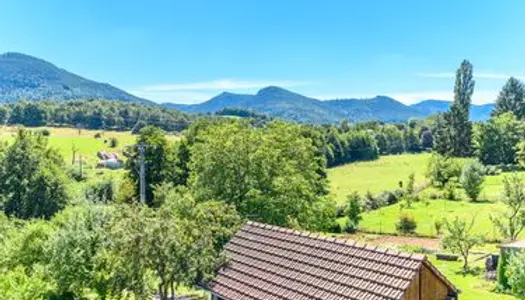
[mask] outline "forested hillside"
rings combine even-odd
[[[19,53],[5,53],[0,56],[0,102],[12,102],[23,100],[39,101],[44,100],[99,99],[117,100],[129,102],[148,103],[153,105],[153,102],[134,96],[124,91],[105,83],[100,83],[86,79],[62,69],[46,61],[27,55]]]

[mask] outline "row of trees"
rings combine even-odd
[[[135,188],[135,197],[139,192],[139,154],[138,145],[144,146],[146,167],[146,202],[153,207],[157,205],[154,193],[156,185],[166,182],[174,185],[187,187],[198,201],[220,201],[234,206],[243,217],[276,225],[327,231],[335,222],[335,203],[327,198],[328,191],[325,168],[326,164],[322,150],[322,144],[318,145],[317,132],[303,126],[276,121],[262,127],[255,127],[245,120],[219,119],[206,119],[198,122],[189,130],[184,138],[173,144],[168,143],[161,130],[153,127],[147,127],[141,130],[136,146],[128,153],[127,168],[130,180]]]
[[[29,126],[62,126],[79,127],[93,129],[105,129],[130,130],[139,123],[143,123],[156,126],[168,131],[180,131],[188,127],[190,120],[188,116],[177,110],[163,108],[159,106],[147,105],[142,105],[134,103],[116,101],[94,100],[80,100],[60,102],[52,101],[30,102],[22,101],[12,104],[0,106],[0,124],[20,125]]]
[[[198,203],[185,191],[165,185],[157,189],[157,197],[163,203],[154,209],[143,205],[115,204],[103,205],[89,204],[70,206],[48,221],[22,222],[7,218],[0,214],[0,299],[34,299],[49,298],[72,299],[112,299],[131,294],[137,299],[151,298],[154,293],[162,299],[173,299],[178,287],[200,284],[210,279],[216,268],[226,261],[220,254],[222,246],[239,226],[241,221],[234,208],[215,202]]]

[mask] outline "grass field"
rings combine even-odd
[[[126,147],[135,143],[136,136],[132,135],[130,131],[120,132],[115,131],[93,130],[80,130],[72,128],[57,128],[51,127],[47,129],[52,133],[49,137],[49,145],[59,151],[67,162],[71,162],[72,158],[72,148],[75,147],[78,149],[77,155],[82,155],[84,160],[88,163],[94,164],[99,160],[96,155],[97,151],[103,150],[122,154],[122,150]],[[0,128],[0,141],[12,142],[18,129],[17,127],[9,127],[5,126]],[[109,140],[113,137],[118,140],[118,146],[115,148],[109,148]],[[173,140],[177,139],[177,136],[167,135],[168,139]],[[38,128],[28,128],[36,131],[44,129],[43,126]],[[101,138],[94,138],[96,133],[101,133]]]
[[[475,232],[483,234],[489,241],[501,238],[490,220],[489,216],[503,210],[503,205],[497,201],[501,194],[503,177],[507,174],[486,177],[481,196],[482,201],[474,203],[467,201],[462,191],[458,188],[457,193],[463,200],[453,201],[440,199],[430,200],[429,194],[440,194],[435,188],[428,188],[421,192],[420,197],[429,200],[414,203],[410,209],[402,209],[400,203],[370,212],[364,213],[360,226],[362,232],[357,236],[366,236],[366,232],[389,234],[396,233],[395,225],[401,213],[406,212],[412,214],[417,222],[416,232],[421,235],[430,236],[435,236],[434,220],[438,219],[458,217],[464,219],[476,218]],[[421,185],[426,182],[424,174],[426,170],[429,154],[408,155],[386,156],[375,161],[354,163],[330,169],[328,173],[332,196],[339,202],[345,201],[346,196],[353,191],[357,191],[362,195],[368,191],[378,195],[381,191],[397,189],[399,180],[405,183],[410,173],[414,173],[416,178],[416,185]],[[462,262],[436,261],[433,255],[428,255],[432,262],[441,272],[462,291],[459,297],[463,300],[489,299],[498,300],[512,300],[516,297],[493,292],[495,284],[484,280],[482,269],[484,265],[483,259],[470,264],[480,272],[473,274],[463,274],[461,270]],[[497,252],[496,244],[487,244],[477,250],[487,252]],[[475,260],[474,256],[471,261]]]
[[[478,271],[478,273],[472,274],[464,274],[461,272],[462,266],[462,261],[452,262],[436,260],[433,256],[429,256],[430,260],[446,277],[449,280],[460,290],[459,299],[464,300],[479,300],[483,299],[498,300],[514,300],[518,299],[512,296],[493,292],[495,284],[484,279],[483,276],[484,260],[480,260],[471,264],[471,267]],[[474,261],[477,257],[473,256],[471,261]]]
[[[422,184],[425,180],[424,175],[426,170],[429,154],[406,154],[402,155],[383,156],[374,161],[353,163],[334,168],[328,170],[328,177],[331,187],[331,194],[336,200],[340,202],[345,200],[347,195],[353,191],[358,191],[361,195],[369,191],[375,194],[388,190],[392,190],[398,188],[399,181],[406,182],[407,178],[410,173],[415,173],[416,184]]]

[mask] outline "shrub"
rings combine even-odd
[[[329,231],[331,233],[342,233],[342,229],[340,224],[337,222],[332,222],[334,223],[330,226]]]
[[[346,212],[346,205],[339,205],[338,207],[337,205],[336,212],[336,217],[339,218],[344,217]]]
[[[485,171],[484,167],[479,161],[475,160],[467,163],[464,167],[460,178],[460,182],[467,195],[471,201],[476,201],[481,191],[482,185],[484,181],[484,177]]]
[[[94,135],[94,139],[95,137],[97,139],[102,137],[102,134],[99,132],[98,132]]]
[[[86,199],[90,200],[94,202],[107,203],[113,202],[116,198],[117,192],[116,184],[113,180],[109,179],[104,179],[94,183],[86,187],[85,192]]]
[[[109,147],[114,148],[118,147],[118,145],[119,143],[117,138],[113,137],[111,137],[109,141]]]
[[[356,191],[348,196],[346,214],[348,219],[345,227],[345,231],[349,233],[353,233],[357,230],[359,223],[362,219],[361,214],[361,203],[360,205],[361,200],[359,195]]]
[[[443,195],[445,199],[450,200],[457,200],[456,189],[456,181],[454,180],[452,180],[448,182],[447,183],[445,186],[444,193]]]
[[[51,133],[49,129],[42,129],[40,132],[42,135],[47,137],[51,135]]]
[[[430,180],[433,185],[439,187],[444,187],[451,179],[460,177],[462,171],[462,167],[460,163],[456,160],[452,158],[434,154],[430,159],[427,167],[427,171],[426,175]]]
[[[427,197],[429,198],[427,199],[434,200],[441,198],[441,195],[440,194],[435,192],[430,192],[432,193],[429,193]]]
[[[378,209],[386,205],[385,204],[385,203],[381,197],[376,197],[369,191],[368,190],[363,200],[362,207],[363,205],[364,210],[369,211]]]
[[[434,228],[436,232],[436,235],[438,235],[442,233],[442,229],[444,224],[444,221],[441,219],[437,219],[435,220],[434,221]]]
[[[395,190],[393,191],[385,191],[379,196],[386,205],[392,205],[398,202],[404,195],[404,191],[402,190]]]
[[[400,215],[398,223],[396,223],[396,228],[397,232],[403,235],[405,235],[414,234],[417,227],[417,223],[412,215],[405,213]]]
[[[506,268],[505,274],[508,279],[508,284],[512,292],[516,295],[521,298],[525,297],[525,252],[518,252],[511,257]]]
[[[68,171],[69,172],[69,176],[78,182],[84,181],[88,179],[87,172],[83,171],[81,172],[79,167],[75,166],[71,167]]]

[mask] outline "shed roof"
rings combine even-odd
[[[430,270],[452,290],[457,290],[426,259],[425,255],[403,253],[398,251],[381,249],[375,246],[361,245],[351,241],[332,238],[259,223],[249,222],[234,236],[225,249],[230,258],[229,263],[218,271],[217,277],[206,286],[209,290],[220,297],[230,300],[254,300],[353,299],[381,300],[386,299],[395,300],[403,298],[404,293],[423,264],[428,265]]]

